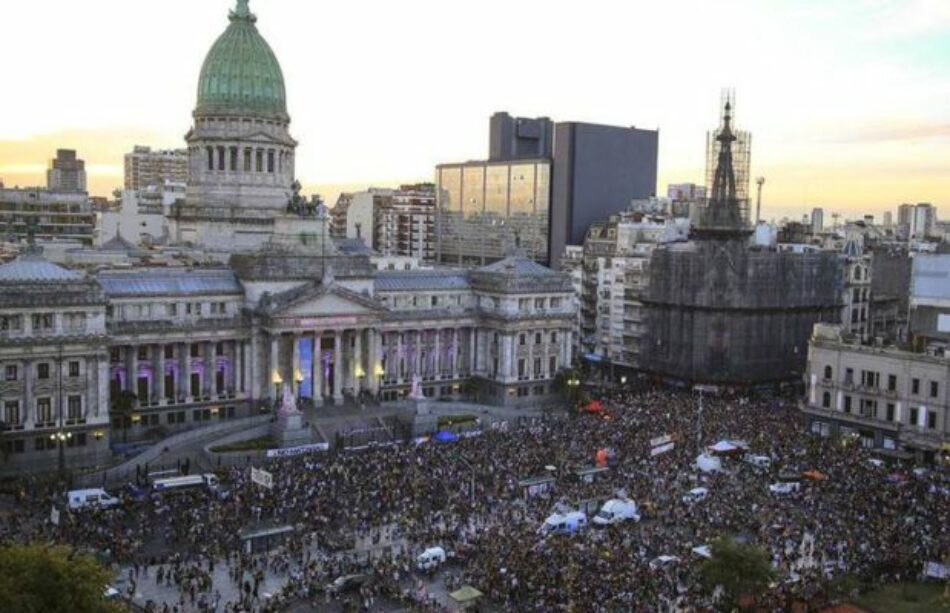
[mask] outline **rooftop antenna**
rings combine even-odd
[[[764,184],[766,180],[765,177],[759,177],[756,179],[757,191],[756,220],[757,225],[760,221],[761,217],[762,189]]]

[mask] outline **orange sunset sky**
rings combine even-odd
[[[298,139],[297,170],[300,181],[333,203],[339,190],[431,179],[435,163],[486,157],[488,117],[499,109],[522,115],[660,129],[659,193],[671,182],[703,182],[705,131],[715,126],[721,88],[736,89],[739,127],[753,132],[753,176],[765,175],[764,216],[799,215],[818,205],[847,215],[895,209],[900,202],[931,202],[941,208],[950,198],[950,3],[946,0],[755,0],[554,3],[535,0],[484,0],[480,2],[251,0],[261,30],[281,62],[287,84],[292,134]],[[233,0],[84,0],[33,0],[4,5],[5,34],[0,40],[5,85],[0,110],[0,177],[8,186],[44,183],[45,165],[57,147],[75,148],[87,163],[90,191],[103,196],[122,183],[122,156],[136,144],[180,148],[188,128],[202,58],[225,26]]]

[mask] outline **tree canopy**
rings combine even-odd
[[[740,543],[731,538],[719,538],[711,543],[711,559],[704,562],[701,571],[704,586],[711,592],[718,586],[722,587],[726,603],[730,608],[739,606],[740,599],[748,597],[754,598],[758,596],[766,589],[774,574],[767,551],[755,545]]]
[[[110,572],[97,563],[92,556],[75,552],[72,548],[64,546],[49,546],[41,544],[23,545],[15,544],[0,547],[0,602],[5,613],[46,613],[54,611],[69,611],[75,613],[117,613],[123,610],[116,604],[106,600],[104,593],[112,578]]]

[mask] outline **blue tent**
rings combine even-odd
[[[439,442],[454,442],[459,440],[458,435],[448,431],[440,431],[432,437]]]

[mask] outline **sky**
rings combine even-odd
[[[535,0],[480,0],[476,3],[423,0],[250,0],[260,29],[280,60],[287,85],[292,134],[298,141],[297,174],[307,191],[320,191],[332,205],[339,190],[432,179],[435,164],[487,157],[489,116],[495,111],[660,130],[659,193],[670,183],[703,182],[705,132],[717,125],[721,90],[735,89],[738,127],[752,132],[752,176],[764,176],[763,217],[798,216],[816,206],[848,216],[892,210],[901,202],[931,202],[940,207],[950,202],[950,0],[587,0],[578,3]],[[179,148],[190,125],[199,71],[205,54],[225,28],[234,0],[14,0],[4,3],[4,34],[0,39],[4,92],[0,100],[0,176],[7,185],[44,184],[46,164],[57,148],[75,148],[87,163],[90,191],[103,196],[122,183],[123,154],[137,144]]]

